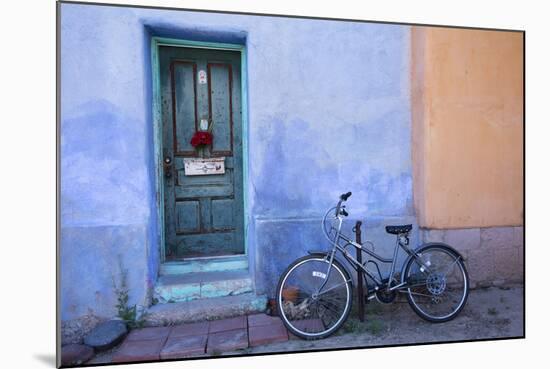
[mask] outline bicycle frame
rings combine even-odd
[[[387,280],[386,291],[389,292],[396,290],[402,289],[407,287],[407,282],[404,281],[392,287],[391,282],[394,276],[398,253],[400,247],[409,255],[414,258],[425,270],[429,271],[429,267],[421,259],[415,251],[408,246],[408,235],[397,235],[396,243],[392,259],[385,258],[355,242],[341,232],[343,220],[342,215],[337,215],[338,225],[334,239],[332,241],[324,228],[325,215],[322,226],[326,237],[332,245],[332,249],[329,258],[329,265],[327,271],[327,276],[330,275],[334,258],[337,252],[340,252],[348,262],[357,271],[361,270],[363,276],[368,276],[376,283],[375,288],[376,291],[383,287],[384,282],[377,262],[372,260],[367,260],[364,265],[357,261],[345,248],[350,245],[363,251],[377,260],[386,264],[391,263],[390,270]],[[380,279],[364,266],[370,262],[374,263],[378,271]],[[322,290],[328,279],[327,277],[319,288],[318,292]],[[343,246],[339,244],[341,240],[345,242]],[[373,244],[370,240],[365,242]],[[327,215],[331,210],[330,208]]]

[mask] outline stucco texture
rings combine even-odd
[[[376,217],[378,227],[386,220],[396,223],[414,220],[412,184],[410,93],[410,28],[406,26],[208,13],[83,5],[63,3],[61,9],[61,301],[62,319],[70,319],[91,309],[102,312],[113,311],[114,295],[108,281],[120,254],[125,267],[131,270],[129,280],[131,303],[147,304],[147,290],[155,282],[160,261],[155,168],[153,137],[150,40],[156,36],[202,41],[242,43],[246,46],[247,77],[246,136],[248,150],[245,215],[247,222],[246,236],[250,268],[258,293],[272,293],[275,280],[294,256],[303,255],[307,249],[327,247],[320,237],[320,221],[325,209],[334,204],[340,192],[353,191],[348,210],[356,218]],[[393,246],[393,238],[383,232],[376,238],[390,246],[379,245],[377,251],[387,255]]]
[[[413,132],[414,200],[419,225],[428,228],[461,228],[523,225],[523,34],[519,32],[413,27],[411,34],[412,46],[411,89]]]

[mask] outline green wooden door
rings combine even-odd
[[[244,254],[243,179],[240,64],[240,52],[203,49],[161,46],[159,52],[163,129],[164,197],[165,256],[167,260],[179,260],[186,258]],[[225,174],[190,175],[184,169],[184,161],[203,158],[224,158]],[[198,148],[193,147],[190,141],[196,131],[202,130],[209,125],[213,138],[212,144]]]

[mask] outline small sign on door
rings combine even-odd
[[[207,82],[207,74],[205,70],[200,70],[198,73],[198,78],[199,84],[206,84]]]
[[[225,157],[220,157],[218,158],[184,158],[184,169],[185,175],[189,176],[198,175],[202,175],[225,174]]]

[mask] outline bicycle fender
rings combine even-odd
[[[421,252],[426,249],[432,246],[437,246],[447,250],[453,253],[460,258],[460,259],[465,260],[464,256],[450,245],[440,242],[429,242],[421,245],[415,249],[414,250],[416,253]],[[409,255],[403,264],[401,271],[401,283],[404,283],[405,269],[409,262],[413,257],[412,255]]]
[[[329,252],[328,251],[318,250],[307,250],[307,252],[309,255],[320,256],[328,257],[329,256]]]

